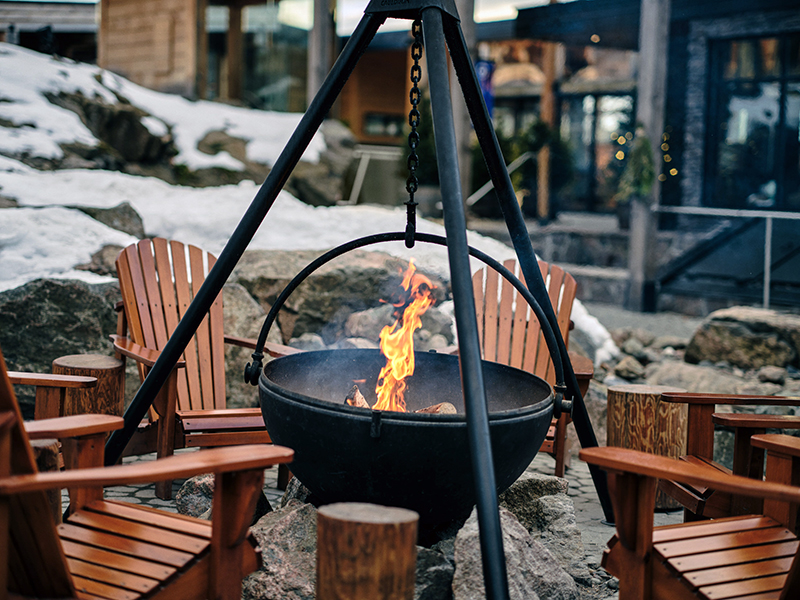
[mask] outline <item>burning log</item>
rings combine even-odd
[[[456,414],[457,411],[454,405],[448,402],[444,402],[437,404],[424,408],[415,411],[415,413],[436,414]]]
[[[360,391],[357,385],[354,385],[348,393],[345,398],[345,404],[357,407],[370,409],[370,407],[366,400]]]

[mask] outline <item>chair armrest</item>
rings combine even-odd
[[[115,351],[125,356],[143,364],[148,367],[152,367],[160,355],[160,351],[147,348],[136,343],[126,337],[118,335],[111,335],[110,338],[113,343]],[[185,368],[185,360],[179,359],[176,364],[176,368]]]
[[[800,429],[800,416],[785,415],[750,414],[742,413],[714,413],[712,417],[714,423],[720,425],[735,428],[740,427],[744,428],[765,429]]]
[[[116,416],[97,414],[78,415],[23,422],[24,427],[30,439],[70,438],[109,432],[120,429],[124,426],[124,418]]]
[[[675,403],[683,403],[697,405],[755,405],[796,406],[800,405],[800,397],[763,396],[755,395],[741,395],[683,392],[667,392],[660,395],[663,401]]]
[[[97,386],[97,379],[94,377],[81,376],[33,373],[9,371],[8,374],[12,384],[25,385],[40,387],[67,388],[91,388]]]
[[[73,488],[123,485],[186,478],[200,474],[233,472],[260,469],[277,464],[290,463],[295,452],[291,449],[275,445],[257,444],[223,447],[176,455],[154,461],[145,461],[113,466],[19,475],[0,479],[0,496],[67,487]]]
[[[800,503],[800,488],[772,482],[754,480],[742,476],[732,475],[669,458],[628,449],[613,447],[596,447],[580,450],[579,457],[584,461],[610,471],[630,473],[652,478],[670,480],[688,484],[705,486],[730,493],[794,503]]]
[[[269,355],[275,357],[279,357],[300,352],[301,350],[285,345],[266,342],[263,350]],[[235,336],[224,335],[224,342],[238,346],[255,350],[257,346],[257,340],[250,338],[243,338]]]
[[[800,438],[792,436],[779,434],[759,434],[751,437],[751,444],[756,447],[764,449],[771,452],[788,455],[796,458],[800,458]]]

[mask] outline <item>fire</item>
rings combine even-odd
[[[380,348],[386,359],[386,364],[380,372],[376,389],[377,401],[372,409],[406,412],[404,396],[406,385],[406,378],[413,375],[415,367],[413,333],[421,327],[421,317],[434,302],[431,292],[435,287],[427,277],[416,272],[416,268],[412,259],[402,281],[401,286],[404,291],[401,299],[394,303],[396,319],[394,323],[383,328],[380,334]]]

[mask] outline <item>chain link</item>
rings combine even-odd
[[[422,41],[422,26],[421,21],[418,17],[412,24],[412,33],[414,41],[411,47],[411,55],[413,62],[410,71],[410,77],[412,85],[409,95],[411,105],[408,120],[411,130],[408,136],[408,144],[410,151],[407,161],[407,166],[409,173],[406,183],[406,189],[410,197],[405,203],[407,207],[407,220],[405,244],[408,248],[413,248],[416,229],[416,207],[418,203],[414,200],[414,195],[417,191],[419,182],[416,173],[419,166],[419,158],[416,152],[420,142],[420,136],[417,130],[421,119],[421,115],[418,108],[421,98],[421,92],[419,88],[422,72],[419,62],[422,57],[423,46]]]

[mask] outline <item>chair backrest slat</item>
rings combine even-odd
[[[484,311],[484,336],[483,343],[484,359],[497,362],[498,324],[498,276],[497,272],[487,268],[485,278]]]
[[[552,362],[538,319],[519,292],[493,269],[487,267],[475,273],[473,279],[479,330],[482,334],[482,345],[485,359],[519,368],[534,373],[552,384],[555,380]],[[564,339],[568,341],[571,313],[576,291],[575,279],[559,267],[550,265],[543,261],[539,261],[539,268],[548,290],[548,296],[556,312],[559,329]],[[503,264],[524,283],[524,279],[515,260],[507,260]]]
[[[159,287],[167,332],[174,332],[180,319],[175,287],[175,281],[170,254],[170,250],[167,240],[160,238],[154,238],[152,242]],[[186,368],[178,370],[177,379],[178,398],[189,399],[189,392]],[[181,358],[185,360],[185,352]]]
[[[0,518],[8,518],[7,522],[0,525],[8,537],[8,552],[0,551],[0,559],[6,563],[0,566],[6,576],[0,576],[0,580],[11,591],[24,596],[53,598],[74,597],[75,592],[64,554],[57,535],[47,498],[43,491],[8,498],[8,512]],[[0,412],[12,412],[17,420],[10,428],[10,449],[0,457],[0,473],[21,474],[36,473],[36,468],[32,450],[22,424],[22,418],[3,357],[0,350]]]
[[[209,324],[211,341],[213,386],[213,394],[211,400],[215,409],[221,409],[226,407],[225,373],[224,332],[224,319],[222,299],[222,293],[215,300],[209,311]],[[216,262],[216,258],[209,254],[207,256],[209,273]]]
[[[216,259],[197,247],[159,238],[139,242],[133,252],[130,247],[122,252],[117,265],[127,318],[130,325],[130,335],[134,342],[150,348],[162,349],[184,315]],[[178,410],[193,410],[226,408],[222,293],[217,298],[195,334],[187,345],[183,357],[187,368],[179,370],[178,385]]]
[[[477,325],[478,325],[479,341],[482,350],[484,347],[484,325],[485,321],[484,290],[484,282],[483,278],[485,273],[485,268],[475,273],[472,280],[473,284],[473,293],[475,301]]]
[[[189,277],[190,271],[186,261],[185,247],[181,242],[171,241],[170,245],[172,254],[174,278],[177,301],[179,321],[184,316],[193,298]],[[197,339],[196,335],[191,338],[186,347],[184,356],[186,361],[186,375],[188,382],[188,397],[178,397],[178,408],[184,410],[202,408],[202,397],[199,370]]]
[[[514,288],[508,285],[501,285],[500,290],[500,300],[498,316],[497,362],[504,364],[510,364],[510,357],[513,317]],[[506,261],[504,266],[513,268],[512,261]]]

